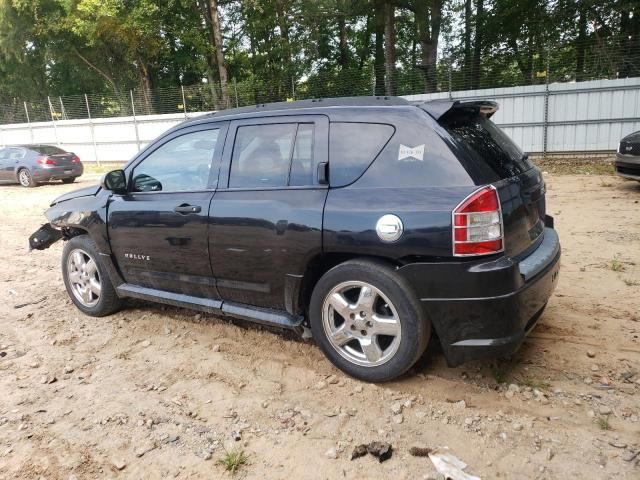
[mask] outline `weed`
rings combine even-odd
[[[632,279],[623,279],[624,283],[628,286],[639,286],[640,284],[640,282]]]
[[[500,384],[506,383],[508,379],[507,371],[505,367],[497,364],[491,364],[490,369],[491,373],[495,381]]]
[[[610,263],[609,266],[610,269],[615,272],[621,272],[625,270],[625,267],[623,263],[619,259],[617,255]]]
[[[524,378],[517,379],[518,383],[522,385],[527,386],[533,389],[546,390],[550,389],[551,385],[547,381],[543,380],[533,377],[522,377]]]
[[[601,185],[603,187],[612,187],[613,185],[612,183],[604,181],[605,180],[601,180],[600,186]]]
[[[596,422],[600,429],[605,430],[611,430],[611,426],[610,426],[608,417],[604,416],[601,416],[596,419]]]
[[[242,466],[248,464],[248,457],[242,449],[235,448],[228,450],[224,448],[225,452],[224,456],[218,462],[223,465],[225,469],[233,474]]]

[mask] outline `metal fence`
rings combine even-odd
[[[640,77],[625,79],[550,84],[413,95],[405,96],[410,100],[430,100],[438,98],[467,99],[492,99],[500,102],[500,108],[493,118],[525,151],[532,153],[602,152],[615,150],[620,138],[626,134],[640,129]],[[139,115],[136,107],[136,115],[108,118],[75,119],[0,125],[0,145],[35,143],[57,144],[78,154],[85,161],[126,161],[149,142],[166,130],[187,118],[203,114],[185,109],[181,112],[157,115]]]

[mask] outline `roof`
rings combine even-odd
[[[295,110],[315,108],[334,107],[370,107],[393,106],[409,106],[412,104],[403,98],[391,96],[358,96],[356,97],[322,98],[287,102],[279,102],[260,104],[236,108],[226,109],[194,119],[191,121],[216,118],[214,119],[219,119],[229,116],[287,110]]]

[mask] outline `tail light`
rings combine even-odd
[[[39,156],[36,160],[37,163],[43,165],[56,165],[56,162],[52,159],[46,156]]]
[[[76,155],[74,154],[72,158],[72,162],[77,164],[81,163],[81,162],[80,158]]]
[[[470,195],[453,210],[453,256],[474,256],[491,254],[503,251],[504,247],[503,238],[503,222],[500,204],[496,189],[492,185],[480,189]]]

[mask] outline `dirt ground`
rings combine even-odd
[[[316,347],[287,335],[184,310],[139,302],[106,319],[84,317],[67,297],[60,274],[61,242],[47,251],[27,253],[27,237],[44,222],[43,212],[50,200],[63,192],[97,181],[95,174],[73,185],[50,184],[33,189],[0,185],[0,479],[231,478],[219,462],[226,450],[243,449],[249,461],[234,474],[237,479],[438,478],[429,458],[410,456],[409,448],[445,446],[468,465],[467,472],[486,478],[530,479],[583,478],[640,479],[640,184],[607,175],[548,175],[548,212],[554,216],[564,249],[559,285],[539,324],[514,358],[448,368],[436,344],[412,372],[398,381],[378,386],[353,380],[331,366]],[[393,444],[393,458],[381,464],[372,456],[349,460],[354,445],[376,440]]]

